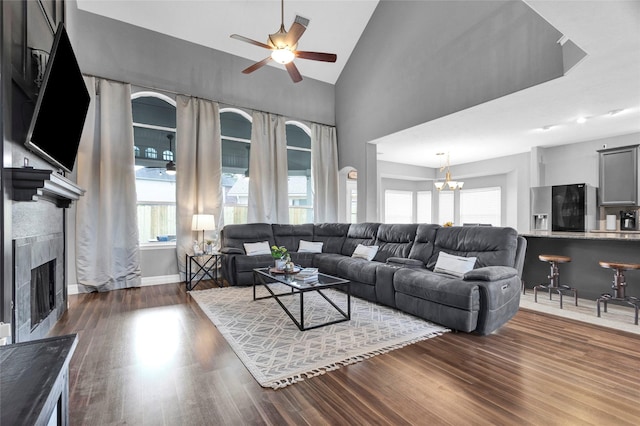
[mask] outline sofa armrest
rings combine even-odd
[[[387,265],[391,266],[400,267],[415,268],[424,269],[425,265],[422,261],[415,259],[411,259],[399,257],[389,257],[386,261]]]
[[[471,270],[463,276],[464,281],[497,281],[507,279],[514,276],[517,276],[518,272],[515,268],[511,267],[503,266],[489,266]]]
[[[242,255],[246,253],[242,250],[242,249],[230,247],[224,247],[220,249],[220,253],[227,254],[240,254]]]

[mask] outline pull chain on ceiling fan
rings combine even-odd
[[[293,81],[297,83],[303,79],[299,72],[293,61],[296,57],[304,59],[327,62],[336,62],[337,58],[337,54],[318,52],[301,51],[296,50],[298,41],[305,31],[310,20],[297,15],[288,32],[284,28],[284,0],[281,0],[281,25],[279,30],[275,33],[268,35],[267,44],[236,34],[233,34],[229,37],[242,41],[267,49],[272,51],[270,56],[250,66],[241,72],[248,74],[257,70],[273,60],[284,65]]]

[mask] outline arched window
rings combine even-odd
[[[139,157],[140,155],[140,148],[136,146],[134,146],[134,155],[135,157]]]
[[[224,224],[231,224],[247,223],[248,201],[249,165],[252,121],[250,115],[240,109],[232,108],[225,108],[220,111],[222,150],[222,177]]]
[[[314,223],[313,204],[313,192],[311,176],[311,146],[310,129],[302,123],[295,121],[287,121],[286,126],[288,177],[289,209],[289,221],[291,224]]]
[[[176,135],[176,105],[174,100],[162,94],[153,92],[139,92],[132,95],[133,127],[134,132],[137,203],[137,214],[140,244],[175,241],[176,235],[176,195],[175,175],[166,174],[166,166],[168,161],[175,161]],[[140,152],[144,153],[141,157]]]
[[[145,147],[145,157],[149,159],[156,159],[157,157],[157,152],[155,148],[151,147],[147,147],[146,149]]]

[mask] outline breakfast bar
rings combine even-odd
[[[539,254],[553,254],[571,257],[572,261],[563,265],[561,283],[577,289],[579,298],[595,300],[604,293],[611,292],[612,276],[611,270],[601,267],[599,261],[610,262],[640,263],[640,232],[636,231],[623,232],[619,231],[613,232],[594,231],[590,232],[566,232],[532,231],[532,232],[520,234],[527,239],[527,248],[522,278],[527,292],[535,286],[548,281],[549,269],[548,264],[539,260]],[[640,271],[633,270],[626,273],[627,293],[630,296],[640,297]]]

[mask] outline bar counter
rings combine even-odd
[[[611,292],[614,271],[600,266],[599,261],[634,263],[640,263],[640,231],[607,231],[573,232],[532,231],[520,234],[527,239],[527,247],[523,275],[526,291],[532,291],[533,286],[544,283],[548,283],[549,264],[538,259],[539,254],[551,254],[571,257],[573,261],[559,265],[560,284],[575,287],[578,291],[578,297],[594,300],[602,294]],[[640,271],[625,271],[628,296],[640,297]],[[550,297],[546,293],[539,293],[538,297]],[[558,296],[554,295],[553,299],[558,301]],[[565,303],[570,303],[566,297]]]

